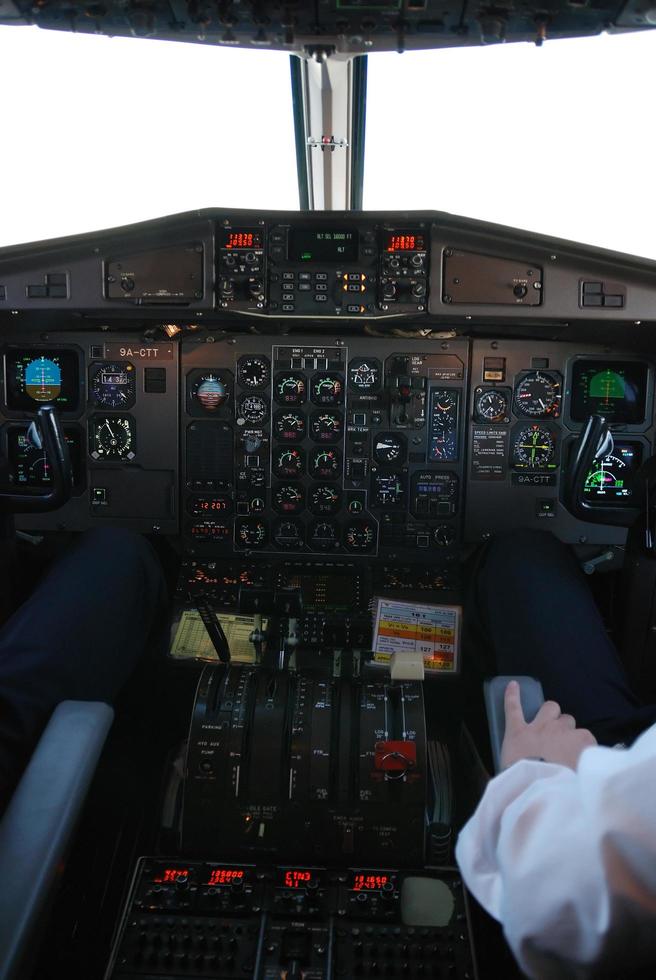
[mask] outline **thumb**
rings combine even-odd
[[[515,732],[523,728],[526,724],[521,703],[520,694],[520,690],[518,682],[513,680],[509,682],[506,688],[504,696],[504,704],[506,732]]]

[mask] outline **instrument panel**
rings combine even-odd
[[[563,476],[577,435],[590,412],[604,413],[616,433],[617,449],[588,476],[584,496],[589,505],[624,507],[632,501],[632,478],[653,447],[653,363],[637,349],[655,301],[650,263],[434,212],[266,214],[208,210],[36,246],[0,249],[0,321],[4,327],[0,432],[5,486],[39,494],[51,479],[32,420],[40,405],[51,404],[59,409],[75,472],[72,498],[55,513],[20,515],[23,528],[82,530],[97,523],[120,523],[141,531],[171,535],[189,558],[379,563],[384,569],[452,567],[466,544],[507,528],[549,526],[564,542],[622,543],[625,531],[575,519],[563,505]]]
[[[189,341],[138,346],[127,336],[106,342],[100,335],[63,332],[42,343],[10,343],[4,348],[3,445],[9,485],[37,493],[50,483],[47,461],[29,414],[45,403],[59,406],[74,470],[73,498],[55,514],[21,515],[21,527],[83,529],[99,522],[125,523],[139,530],[177,535],[184,554],[207,559],[276,556],[285,560],[380,561],[387,567],[416,563],[446,568],[457,560],[464,544],[516,526],[550,526],[566,542],[620,543],[623,530],[578,521],[564,508],[562,476],[578,433],[590,410],[602,411],[612,422],[617,446],[588,476],[584,497],[591,505],[631,503],[633,477],[653,446],[653,364],[633,354],[572,344],[454,338],[448,340],[308,334],[276,337],[204,333]]]
[[[194,543],[198,554],[271,553],[286,555],[360,556],[407,555],[436,549],[449,553],[460,539],[460,485],[464,461],[461,414],[467,380],[468,346],[464,340],[444,344],[436,351],[417,341],[379,341],[373,357],[370,343],[364,338],[337,338],[331,343],[317,343],[318,337],[298,336],[293,343],[264,346],[261,339],[239,338],[230,343],[188,345],[183,348],[181,370],[186,393],[183,427],[185,537]],[[222,397],[206,399],[202,390],[208,384],[221,386]]]

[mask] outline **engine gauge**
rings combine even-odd
[[[193,382],[189,392],[192,403],[197,403],[206,413],[214,413],[229,399],[229,391],[224,379],[217,374],[210,372],[197,377]]]
[[[374,442],[373,453],[375,461],[381,464],[402,463],[405,461],[406,451],[406,443],[403,437],[394,433],[387,433],[383,432],[376,435]]]
[[[561,393],[561,385],[560,376],[554,372],[531,371],[525,374],[519,381],[515,390],[515,408],[518,415],[535,418],[556,418],[560,415]]]
[[[342,378],[339,374],[331,373],[322,373],[314,375],[311,384],[311,398],[314,403],[320,405],[337,405],[341,403],[343,399],[343,393],[344,387]]]
[[[262,521],[250,518],[238,521],[235,526],[235,542],[240,546],[246,548],[260,548],[265,546],[267,542],[267,530],[266,526]]]
[[[299,405],[304,403],[306,399],[306,380],[304,375],[298,373],[290,372],[276,375],[274,386],[274,394],[276,401],[282,404],[295,405]]]
[[[474,390],[474,414],[476,421],[487,423],[504,423],[509,421],[509,398],[507,392],[501,389],[479,387]]]
[[[381,372],[381,364],[376,358],[369,358],[367,359],[356,359],[351,361],[349,367],[349,383],[354,387],[363,392],[371,392],[376,391],[380,388]]]
[[[237,366],[237,377],[239,384],[243,387],[253,389],[265,387],[268,383],[270,378],[270,368],[268,360],[260,356],[247,356],[239,359]]]
[[[282,484],[273,492],[273,504],[276,510],[282,513],[289,514],[296,514],[301,512],[304,508],[304,494],[301,488],[293,485],[286,484]]]
[[[333,515],[339,511],[341,503],[341,494],[334,486],[322,484],[312,488],[310,495],[310,508],[312,512],[318,515]]]
[[[367,521],[363,520],[361,521],[352,521],[344,528],[344,543],[346,548],[351,551],[364,552],[369,552],[374,548],[376,541],[376,533],[375,526]]]
[[[402,473],[396,472],[394,473],[378,473],[373,476],[372,483],[372,505],[379,508],[392,509],[403,507],[406,496],[406,476]]]
[[[309,543],[311,550],[327,551],[339,548],[338,531],[333,523],[325,521],[320,521],[311,526]]]
[[[273,539],[278,547],[290,550],[297,550],[303,547],[304,539],[304,530],[302,525],[299,521],[281,520],[273,527]]]
[[[133,406],[136,399],[136,374],[134,366],[129,361],[108,363],[98,366],[92,374],[90,384],[91,397],[94,405],[111,409],[128,409]]]
[[[92,459],[111,459],[125,461],[132,460],[135,456],[136,442],[134,421],[130,416],[112,415],[94,415],[89,420],[89,449]]]
[[[305,460],[303,450],[296,448],[285,448],[283,447],[276,450],[273,457],[273,469],[276,475],[280,477],[292,478],[300,476],[304,470],[305,466]]]
[[[319,442],[336,442],[341,439],[343,430],[343,419],[341,413],[337,412],[313,413],[310,422],[310,434],[313,440]]]
[[[512,463],[515,468],[528,469],[552,469],[555,465],[556,434],[544,425],[534,424],[518,429],[513,439],[512,448]]]
[[[268,406],[266,401],[262,396],[254,394],[250,395],[243,395],[238,403],[237,410],[238,417],[240,417],[251,423],[258,423],[264,421],[268,414]]]
[[[341,471],[341,454],[335,449],[331,448],[322,450],[316,450],[312,453],[310,463],[310,474],[317,479],[337,479]]]
[[[277,438],[286,442],[300,442],[305,436],[305,418],[301,413],[289,411],[290,412],[278,412],[274,417],[274,430]]]

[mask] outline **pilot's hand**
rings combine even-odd
[[[555,701],[546,701],[540,708],[533,721],[529,723],[525,721],[520,698],[520,689],[517,681],[511,681],[506,687],[504,699],[505,717],[505,734],[501,751],[502,770],[521,759],[531,758],[560,764],[576,769],[580,755],[585,748],[597,744],[595,737],[586,729],[577,729],[575,720],[571,715],[561,714],[560,706]]]

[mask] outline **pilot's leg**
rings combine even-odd
[[[64,699],[113,701],[147,646],[166,626],[166,591],[160,563],[145,538],[121,528],[102,528],[86,533],[50,570],[36,590],[0,630],[0,798],[16,780],[54,707]]]
[[[656,721],[656,705],[643,706],[631,689],[616,650],[609,638],[584,576],[570,551],[548,532],[523,530],[495,538],[489,544],[478,567],[468,613],[480,624],[479,632],[492,648],[497,674],[531,674],[541,680],[546,697],[558,701],[563,711],[573,715],[579,725],[590,728],[602,744],[630,741]]]

